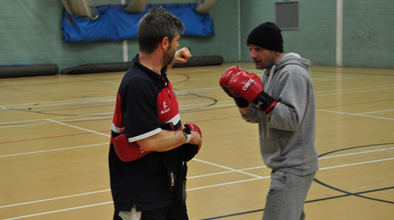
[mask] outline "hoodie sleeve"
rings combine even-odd
[[[283,75],[282,75],[278,85],[278,89],[280,90],[278,102],[274,109],[270,120],[268,126],[276,129],[290,131],[295,131],[298,127],[303,119],[306,108],[310,99],[309,95],[310,85],[312,82],[308,72],[300,66],[296,65],[288,65],[283,70]]]
[[[248,112],[245,116],[240,110],[240,113],[243,119],[248,122],[253,123],[258,123],[261,117],[263,117],[264,113],[263,115],[262,111],[257,109],[250,104],[249,103],[249,107],[250,107]]]

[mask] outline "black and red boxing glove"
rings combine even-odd
[[[185,145],[184,143],[185,156],[184,161],[186,161],[186,162],[190,160],[200,151],[201,147],[201,145],[197,145],[191,144],[186,143]],[[202,134],[201,131],[198,126],[192,123],[187,123],[183,126],[186,128],[182,129],[187,131],[185,131],[186,133],[189,131],[194,131],[200,134],[202,138]]]
[[[139,145],[135,142],[129,143],[126,136],[124,129],[123,127],[120,132],[121,134],[117,136],[114,140],[114,145],[115,151],[120,160],[124,162],[131,162],[136,160],[151,153],[152,151],[146,152],[148,151],[142,151]]]
[[[239,108],[243,108],[248,106],[249,104],[249,102],[245,99],[241,97],[237,97],[235,96],[229,91],[228,86],[229,83],[233,76],[234,76],[240,72],[241,70],[236,66],[231,66],[233,67],[228,68],[222,75],[220,79],[220,85],[225,92],[231,97],[235,100],[236,104]]]
[[[265,92],[262,84],[259,77],[255,74],[251,74],[244,70],[241,70],[237,75],[233,76],[228,85],[228,88],[234,96],[241,96],[250,102],[252,102],[255,107],[261,110],[266,114],[273,110],[278,101],[274,99]]]
[[[196,125],[192,123],[186,123],[184,126],[186,127],[183,129],[190,129],[188,130],[193,131],[199,133],[202,138],[202,134],[200,128]],[[194,145],[197,146],[197,151],[196,153],[197,155],[201,147],[201,145]]]

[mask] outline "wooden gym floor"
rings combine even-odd
[[[61,220],[112,219],[113,207],[109,186],[109,178],[107,158],[111,124],[117,89],[124,72],[77,75],[63,75],[21,78],[0,79],[0,179],[0,219],[24,219],[33,220],[54,219]],[[312,70],[316,94],[317,112],[317,133],[316,144],[320,157],[320,168],[309,192],[305,206],[307,219],[323,220],[342,219],[393,219],[394,212],[394,70],[326,67],[313,66]],[[234,103],[221,89],[218,82],[221,75],[230,65],[238,65],[250,72],[261,74],[252,63],[226,63],[216,66],[180,68],[172,69],[169,75],[179,100],[182,122],[192,122],[198,125],[203,133],[203,145],[201,151],[189,164],[187,191],[188,195],[187,204],[190,219],[222,219],[226,220],[245,219],[261,219],[270,181],[270,170],[265,167],[259,152],[257,125],[248,123],[242,120]]]

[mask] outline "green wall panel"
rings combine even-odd
[[[215,36],[202,38],[203,37],[185,37],[181,38],[180,42],[180,46],[185,46],[189,47],[191,51],[193,56],[216,55],[222,55],[226,62],[238,61],[238,17],[237,0],[217,0],[215,4],[209,12],[209,14],[214,21]]]
[[[241,7],[240,5],[241,15],[241,61],[246,61],[251,62],[249,50],[246,44],[248,35],[252,30],[260,24],[269,21],[274,22],[275,15],[274,12],[274,1],[270,0],[260,1],[262,0],[247,0],[245,1],[241,1]]]
[[[57,64],[60,70],[74,66],[91,63],[123,62],[123,42],[67,43],[63,42],[62,37],[61,22],[62,4],[60,0],[0,0],[0,65],[32,64],[53,63]],[[394,5],[392,0],[344,0],[343,11],[343,66],[381,68],[394,68],[394,45],[391,41],[394,37]],[[251,61],[246,43],[247,36],[251,30],[262,22],[275,20],[274,6],[279,0],[218,0],[208,14],[214,19],[215,37],[182,37],[179,42],[181,47],[190,47],[193,56],[216,55],[223,55],[225,62],[239,61],[239,52],[241,52],[241,61]],[[282,30],[285,52],[295,52],[311,60],[313,65],[336,66],[336,0],[303,0],[298,2],[300,7],[300,30]],[[138,51],[138,45],[136,40],[128,40],[127,45],[129,62]],[[163,4],[168,3],[196,3],[198,0],[147,0],[147,3]],[[121,4],[121,0],[93,0],[95,5]],[[241,50],[238,44],[238,1],[240,5],[241,39]]]
[[[345,1],[343,8],[344,12],[343,19],[344,28],[343,33],[343,66],[351,66],[371,68],[394,68],[394,47],[392,41],[394,38],[394,2],[385,0],[376,0],[372,1]]]
[[[283,30],[282,34],[284,41],[284,48],[285,52],[295,52],[308,59],[310,59],[313,65],[335,65],[336,31],[336,1],[323,1],[305,0],[303,1],[299,1],[299,22],[300,26],[299,30]],[[251,30],[258,25],[267,21],[275,22],[275,2],[280,2],[273,0],[262,1],[256,0],[247,0],[246,2],[242,1],[241,9],[242,33],[242,61],[251,61],[246,43],[247,37]]]

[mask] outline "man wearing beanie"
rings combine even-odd
[[[220,84],[227,94],[234,98],[244,120],[251,123],[259,123],[260,148],[263,159],[268,168],[272,169],[270,186],[263,215],[263,220],[294,220],[305,219],[304,206],[307,194],[318,169],[318,153],[314,145],[316,131],[315,126],[315,104],[314,89],[311,77],[310,61],[295,53],[283,54],[283,40],[280,29],[273,23],[267,21],[253,29],[248,36],[247,45],[256,68],[264,70],[264,74],[260,77],[234,66],[229,68],[221,77]]]

